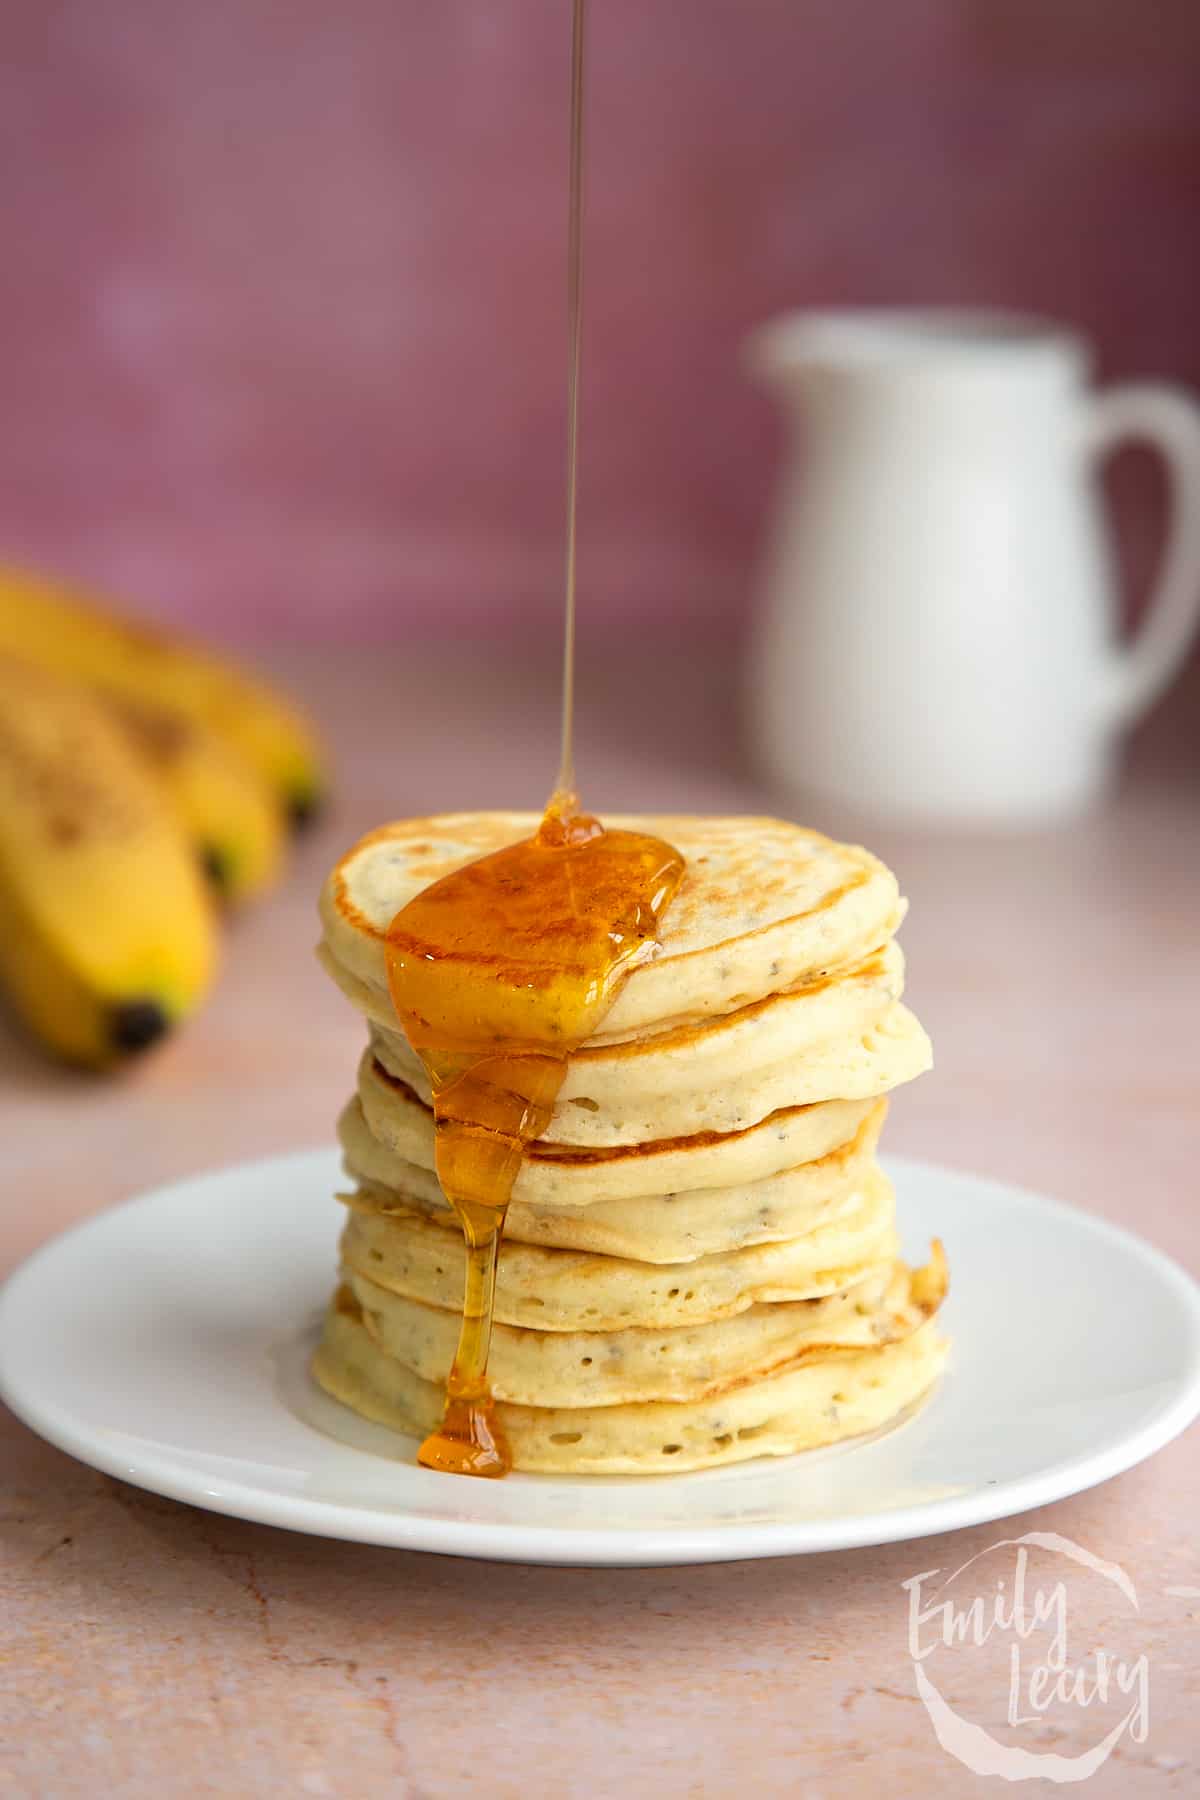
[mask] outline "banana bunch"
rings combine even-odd
[[[44,1045],[73,1061],[104,1068],[146,1047],[195,1009],[213,981],[219,921],[215,901],[238,902],[266,890],[280,869],[287,830],[311,818],[324,792],[319,753],[306,723],[268,688],[187,642],[116,619],[27,574],[0,569],[0,990]]]

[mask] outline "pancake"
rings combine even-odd
[[[612,1044],[590,1043],[568,1058],[559,1100],[610,1111],[650,1103],[771,1068],[798,1057],[812,1057],[830,1043],[859,1039],[886,1016],[903,992],[904,958],[898,944],[891,943],[846,970],[827,973],[722,1016]],[[385,1065],[415,1086],[424,1076],[423,1065],[404,1037],[392,1011],[384,1022],[372,1021],[371,1037]]]
[[[710,1255],[682,1265],[654,1264],[506,1241],[500,1251],[494,1318],[499,1322],[544,1332],[620,1330],[632,1325],[653,1328],[693,1325],[740,1313],[756,1303],[817,1298],[853,1284],[869,1268],[896,1255],[893,1191],[877,1167],[864,1180],[850,1209],[801,1238]],[[344,1266],[403,1296],[452,1312],[461,1310],[465,1254],[461,1241],[420,1213],[395,1212],[387,1217],[352,1211],[340,1240]]]
[[[617,1102],[594,1097],[558,1098],[549,1124],[538,1143],[572,1149],[652,1148],[656,1141],[705,1133],[730,1134],[741,1132],[784,1108],[838,1100],[874,1099],[925,1072],[933,1062],[929,1040],[913,1014],[897,1002],[862,1033],[820,1044],[776,1064],[742,1073],[733,1064],[705,1084],[672,1094],[659,1092],[641,1096],[629,1091]],[[433,1093],[423,1066],[402,1035],[372,1028],[371,1047],[382,1069],[406,1085],[429,1108]]]
[[[850,1289],[809,1301],[755,1306],[736,1316],[697,1326],[657,1331],[636,1327],[614,1332],[550,1333],[500,1325],[493,1331],[488,1382],[496,1399],[524,1405],[573,1408],[665,1400],[706,1399],[835,1348],[866,1348],[909,1335],[925,1315],[910,1302],[910,1273],[901,1263],[883,1264]],[[460,1315],[399,1297],[351,1270],[344,1278],[360,1307],[366,1328],[380,1349],[427,1381],[445,1384],[456,1353]]]
[[[874,1101],[864,1098],[782,1108],[752,1127],[736,1133],[702,1133],[627,1147],[567,1149],[540,1142],[528,1151],[514,1184],[513,1201],[560,1208],[591,1205],[597,1201],[735,1185],[759,1180],[820,1157],[851,1140],[871,1110]],[[388,1075],[368,1049],[359,1065],[358,1094],[367,1123],[374,1137],[403,1160],[431,1170],[435,1165],[433,1113],[406,1084]]]
[[[632,1035],[733,1011],[831,969],[847,967],[886,943],[903,913],[895,876],[868,852],[773,818],[611,817],[609,826],[648,832],[673,844],[688,862],[683,881],[664,918],[658,955],[629,974],[593,1043],[615,1042]],[[326,946],[335,964],[386,1002],[385,933],[396,912],[431,882],[487,854],[533,834],[541,820],[531,813],[464,813],[397,822],[369,834],[336,865],[322,891],[320,906]]]
[[[815,1448],[878,1429],[900,1415],[929,1391],[944,1363],[946,1347],[932,1315],[905,1338],[869,1349],[835,1349],[708,1399],[574,1408],[533,1407],[501,1402],[495,1410],[518,1471],[561,1474],[666,1474]],[[365,1327],[355,1297],[339,1289],[311,1367],[322,1388],[360,1414],[405,1435],[423,1437],[441,1421],[445,1391],[382,1352]]]
[[[855,1205],[857,1189],[871,1166],[887,1103],[881,1100],[872,1107],[853,1138],[821,1158],[743,1186],[606,1201],[562,1209],[513,1202],[508,1211],[505,1234],[510,1241],[585,1251],[653,1263],[686,1262],[711,1253],[798,1237]],[[372,1137],[356,1097],[344,1110],[338,1126],[348,1175],[360,1184],[356,1193],[341,1196],[353,1209],[385,1215],[399,1211],[418,1211],[459,1235],[461,1224],[446,1202],[433,1172],[401,1160]]]

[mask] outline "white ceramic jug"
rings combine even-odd
[[[1149,382],[1089,393],[1086,346],[1076,336],[1038,321],[986,313],[849,312],[789,316],[761,329],[748,344],[749,364],[779,395],[795,428],[771,527],[748,699],[749,727],[762,768],[776,781],[895,820],[1020,823],[1069,817],[1095,802],[1108,784],[1121,731],[1157,698],[1186,653],[1200,614],[1200,407],[1182,390]],[[1096,480],[1098,459],[1125,440],[1144,440],[1162,452],[1170,477],[1170,522],[1156,594],[1132,644],[1117,642],[1113,565]]]

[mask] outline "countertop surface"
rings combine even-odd
[[[1127,1729],[1087,1787],[1096,1796],[1200,1793],[1200,1430],[1101,1488],[1002,1524],[869,1551],[657,1572],[504,1567],[315,1540],[196,1511],[101,1476],[46,1446],[0,1409],[0,1795],[540,1795],[981,1793],[994,1787],[938,1743],[908,1647],[908,1578],[989,1552],[983,1598],[1014,1572],[1013,1553],[990,1548],[1031,1530],[1057,1534],[1125,1573],[1137,1597],[1065,1553],[1046,1550],[1045,1579],[1061,1579],[1072,1666],[1104,1649],[1143,1669],[1150,1705],[1143,1742]],[[1182,699],[1140,746],[1113,804],[1100,818],[1035,836],[898,835],[763,793],[737,769],[734,700],[727,668],[679,663],[666,683],[584,662],[580,759],[591,804],[652,810],[791,810],[843,836],[863,836],[896,867],[908,898],[909,999],[933,1035],[938,1067],[893,1104],[887,1146],[1045,1190],[1136,1229],[1195,1273],[1200,1269],[1200,1032],[1200,806]],[[337,850],[385,817],[462,805],[539,805],[555,761],[553,671],[509,672],[494,658],[294,655],[274,660],[322,719],[338,761],[338,809],[302,844],[282,890],[233,924],[220,989],[188,1031],[127,1077],[98,1082],[55,1069],[14,1035],[0,1035],[0,1273],[62,1227],[149,1185],[225,1162],[328,1140],[355,1066],[362,1026],[313,961],[315,890]],[[1008,1725],[1010,1646],[959,1644],[941,1684],[957,1715],[1033,1752],[1081,1757],[1129,1707],[1057,1696]],[[1038,1331],[1012,1294],[1012,1331]]]

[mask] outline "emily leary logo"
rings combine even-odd
[[[1100,1646],[1073,1660],[1069,1643],[1068,1582],[1097,1578],[1116,1587],[1136,1613],[1136,1592],[1125,1571],[1055,1533],[1034,1532],[996,1542],[942,1578],[942,1570],[926,1571],[901,1583],[909,1598],[908,1641],[918,1691],[942,1748],[973,1772],[1013,1781],[1036,1779],[1075,1784],[1098,1771],[1126,1733],[1134,1743],[1144,1743],[1149,1729],[1149,1667],[1145,1654],[1129,1659]],[[1052,1724],[1061,1729],[1065,1715],[1094,1707],[1103,1735],[1087,1749],[1068,1756],[1001,1739],[954,1709],[933,1679],[933,1668],[962,1668],[962,1655],[982,1652],[996,1680],[1011,1740],[1020,1729],[1044,1732]],[[1056,1560],[1057,1579],[1031,1579],[1030,1552],[1066,1560],[1075,1570]]]

